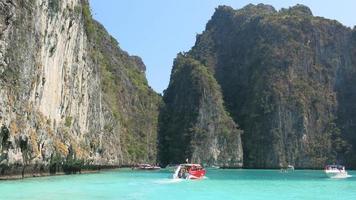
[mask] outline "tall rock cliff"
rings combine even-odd
[[[224,104],[234,120],[244,132],[242,139],[244,167],[259,168],[278,168],[291,164],[301,168],[320,168],[329,163],[338,162],[356,167],[355,157],[352,150],[356,147],[354,130],[355,112],[355,58],[355,38],[352,38],[352,30],[333,20],[313,16],[309,8],[302,5],[297,5],[288,9],[275,10],[272,6],[260,4],[256,6],[252,4],[238,10],[225,6],[218,7],[212,18],[208,23],[204,32],[197,36],[196,44],[187,54],[207,68],[214,77],[221,88]],[[189,99],[187,91],[193,92],[192,88],[194,84],[185,83],[185,87],[177,87],[176,96],[172,96],[170,89],[179,84],[173,77],[164,98],[167,103],[182,99]],[[180,107],[175,106],[175,115],[180,116]],[[184,100],[183,105],[191,104]],[[209,119],[205,119],[205,123],[210,123]],[[186,123],[194,124],[195,120]]]
[[[336,84],[336,88],[338,92],[337,98],[338,100],[338,113],[337,124],[343,136],[346,140],[351,145],[348,153],[343,156],[347,164],[355,169],[356,167],[356,132],[355,134],[356,126],[356,78],[356,27],[353,28],[351,39],[348,43],[350,48],[349,52],[348,52],[351,56],[348,61],[348,65],[339,70],[339,73],[341,77]]]
[[[107,165],[112,166],[127,165],[137,162],[156,162],[156,139],[158,111],[161,99],[147,84],[144,72],[145,67],[140,58],[129,55],[119,48],[118,43],[105,30],[101,25],[93,20],[90,14],[88,2],[81,0],[36,0],[32,1],[14,0],[0,0],[0,123],[2,124],[0,132],[0,169],[1,175],[46,173],[78,171],[82,166]]]
[[[159,159],[163,165],[171,163],[180,163],[185,162],[186,158],[195,163],[201,163],[208,166],[216,165],[226,167],[242,167],[243,159],[241,140],[241,133],[236,124],[225,110],[220,87],[210,72],[201,63],[186,55],[179,54],[174,63],[170,83],[167,89],[164,93],[164,98],[165,106],[160,114],[159,153]]]

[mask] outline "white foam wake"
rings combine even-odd
[[[341,179],[348,178],[352,177],[352,175],[348,175],[340,174],[342,175],[337,175],[329,178],[336,179]]]
[[[171,184],[180,182],[184,180],[185,179],[181,179],[177,178],[178,179],[163,179],[155,181],[155,183],[160,184]]]
[[[178,175],[181,168],[180,164],[175,171],[173,175],[173,179],[179,179]]]

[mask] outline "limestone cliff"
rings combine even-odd
[[[343,79],[339,72],[344,69],[353,69],[350,61],[349,48],[350,30],[337,22],[313,16],[308,8],[300,5],[277,12],[268,5],[249,6],[237,11],[224,7],[219,8],[207,26],[207,31],[201,38],[210,36],[214,42],[216,51],[214,58],[215,65],[210,65],[222,87],[226,103],[230,111],[246,133],[243,138],[244,144],[245,162],[247,167],[279,167],[289,163],[301,167],[322,167],[325,163],[340,161],[336,156],[345,154],[348,145],[340,138],[339,131],[336,122],[338,106],[336,84]],[[206,41],[198,39],[195,51],[197,56],[201,57],[197,50]],[[257,143],[260,148],[255,149]],[[344,84],[341,88],[348,86]]]
[[[46,173],[60,171],[76,171],[85,166],[110,166],[127,165],[137,162],[156,162],[156,140],[158,109],[161,99],[148,85],[144,74],[145,68],[140,58],[129,55],[120,49],[117,42],[107,33],[103,27],[91,18],[88,2],[79,0],[35,0],[31,1],[15,0],[0,0],[0,121],[2,125],[0,133],[0,165],[1,175]]]
[[[164,98],[165,106],[160,114],[159,152],[160,160],[163,165],[171,163],[183,163],[187,158],[194,163],[201,163],[207,166],[236,167],[242,167],[243,161],[243,157],[241,141],[241,132],[225,110],[219,85],[209,71],[199,62],[185,55],[179,54],[174,63],[170,83],[167,89],[164,93]]]
[[[301,168],[319,168],[328,163],[337,162],[356,169],[356,136],[354,132],[356,117],[356,31],[344,26],[336,21],[314,16],[309,8],[299,5],[278,11],[268,5],[250,5],[238,10],[225,6],[219,6],[203,33],[197,36],[196,45],[187,53],[178,55],[174,63],[169,86],[164,93],[163,101],[148,85],[145,76],[145,66],[139,57],[131,56],[120,48],[118,42],[107,33],[102,25],[92,19],[87,0],[0,0],[0,176],[16,175],[29,176],[62,172],[71,173],[87,168],[130,165],[139,162],[156,162],[156,157],[163,164],[184,162],[186,158],[199,163],[229,167],[277,168],[291,164]]]
[[[337,162],[352,167],[356,167],[354,151],[356,144],[354,129],[355,111],[355,70],[356,66],[354,56],[355,44],[351,29],[344,26],[338,22],[320,17],[314,17],[310,9],[302,5],[276,11],[272,6],[260,4],[255,6],[251,4],[239,10],[235,10],[227,6],[218,7],[203,33],[197,36],[196,44],[187,54],[208,69],[220,85],[226,109],[244,132],[242,139],[244,167],[257,168],[278,168],[291,164],[301,168],[322,168],[325,164]],[[180,87],[182,97],[175,97],[176,99],[187,98],[185,91],[192,91],[191,86]],[[168,90],[164,97],[165,102],[172,93]],[[175,84],[180,85],[172,78],[170,86]]]

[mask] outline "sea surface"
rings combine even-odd
[[[262,200],[274,200],[278,199],[285,200],[294,199],[309,200],[337,200],[356,200],[356,171],[349,171],[352,177],[344,179],[331,179],[326,177],[322,171],[302,170],[296,170],[292,172],[283,173],[278,170],[237,170],[207,169],[207,177],[202,180],[177,180],[171,179],[171,174],[168,170],[154,171],[133,171],[130,169],[120,169],[111,171],[103,171],[99,173],[91,174],[57,176],[34,178],[29,178],[21,180],[0,181],[0,200],[16,200],[20,199],[33,200],[147,200],[183,200],[187,199],[204,200],[229,199]]]

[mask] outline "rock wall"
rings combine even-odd
[[[2,124],[0,138],[2,142],[0,147],[1,151],[0,161],[1,175],[42,173],[71,170],[77,171],[84,166],[110,166],[129,165],[140,161],[155,162],[156,156],[156,138],[158,111],[161,98],[148,87],[144,73],[145,67],[138,57],[130,56],[119,48],[117,42],[107,33],[103,27],[91,18],[88,2],[79,0],[37,0],[33,1],[11,0],[1,0],[0,5],[0,122]],[[132,147],[137,145],[145,149],[139,150]]]
[[[356,164],[355,110],[356,50],[355,30],[346,27],[336,21],[314,16],[308,7],[300,5],[278,11],[267,5],[250,5],[238,10],[225,6],[219,6],[203,33],[197,36],[196,45],[187,53],[178,55],[173,68],[169,86],[164,93],[164,100],[149,87],[145,75],[145,66],[139,57],[129,55],[119,47],[118,42],[108,34],[102,25],[92,19],[87,0],[0,0],[0,176],[27,176],[59,173],[74,173],[84,169],[131,165],[140,162],[183,163],[186,158],[210,166],[260,168],[279,168],[291,164],[299,168],[319,168],[326,164],[336,162],[355,168]]]
[[[197,36],[196,45],[186,54],[201,63],[211,72],[221,88],[226,109],[244,132],[242,139],[244,168],[276,168],[285,167],[290,164],[298,168],[321,168],[326,164],[337,162],[355,168],[354,146],[356,146],[353,128],[354,114],[354,98],[355,63],[352,55],[354,46],[351,29],[344,26],[338,22],[320,17],[314,17],[310,9],[302,5],[297,5],[288,9],[275,10],[272,6],[260,4],[255,6],[251,4],[239,10],[235,10],[227,6],[218,7],[211,20],[207,23],[205,32]],[[186,86],[183,90],[190,90],[190,86]]]
[[[184,163],[186,159],[194,163],[200,163],[206,166],[211,166],[232,167],[237,168],[242,167],[243,161],[243,155],[241,141],[241,136],[242,132],[225,110],[219,85],[209,71],[199,62],[188,56],[180,54],[175,60],[172,72],[170,83],[167,89],[164,93],[164,99],[165,105],[160,114],[159,151],[159,159],[163,165],[179,163]]]

